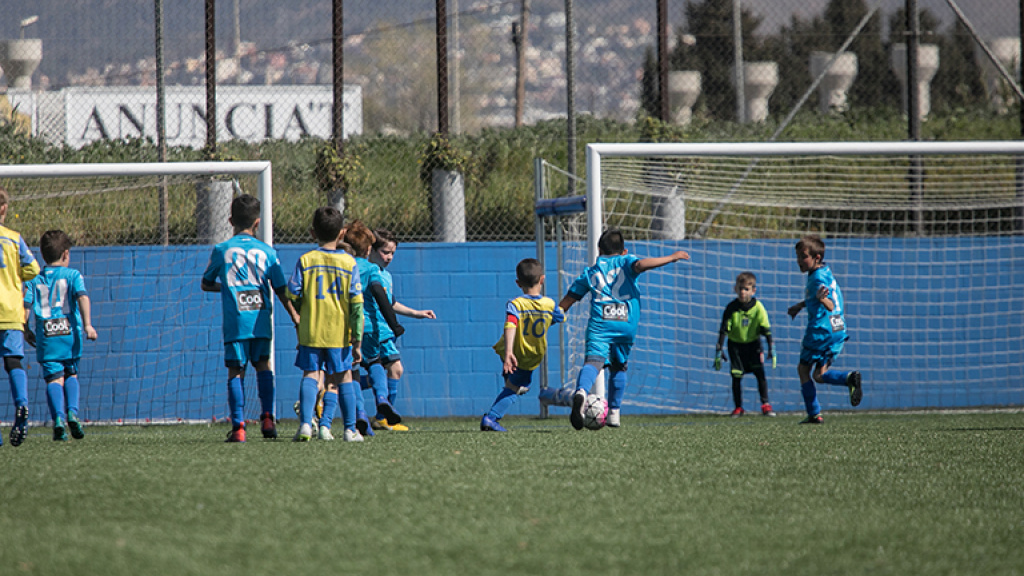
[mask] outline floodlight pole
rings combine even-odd
[[[921,108],[918,65],[919,60],[920,22],[918,4],[918,0],[906,0],[906,45],[907,63],[906,68],[908,128],[908,140],[921,141]],[[908,176],[911,199],[914,206],[914,227],[917,235],[924,235],[924,219],[921,204],[923,197],[923,163],[921,157],[916,155],[909,158],[910,164]]]
[[[215,96],[216,84],[216,47],[215,24],[215,0],[205,0],[205,43],[206,119],[206,147],[211,158],[216,151],[216,100]]]
[[[163,46],[163,0],[154,0],[155,32],[155,65],[156,113],[157,148],[159,162],[166,162],[167,156],[165,116],[165,98]],[[161,244],[165,246],[169,244],[169,195],[167,177],[162,175],[158,202],[159,224],[161,239]]]

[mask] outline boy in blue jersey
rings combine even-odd
[[[230,222],[234,229],[234,237],[215,246],[201,281],[202,291],[221,293],[225,363],[228,370],[228,400],[232,426],[226,442],[245,442],[244,393],[244,380],[246,365],[251,363],[256,371],[258,393],[261,405],[261,431],[264,438],[277,438],[275,418],[275,383],[270,361],[272,351],[272,291],[276,293],[293,322],[298,323],[298,316],[287,295],[285,277],[276,252],[272,247],[254,237],[260,223],[260,200],[250,195],[242,195],[232,200]]]
[[[78,417],[80,390],[78,378],[78,364],[82,353],[83,335],[90,340],[96,340],[98,336],[91,322],[91,304],[82,275],[78,270],[69,267],[71,242],[67,234],[60,230],[50,230],[43,234],[40,241],[40,252],[46,265],[40,274],[25,284],[24,299],[26,318],[34,317],[35,333],[26,330],[26,338],[36,346],[37,359],[42,368],[50,413],[53,421],[53,441],[68,441],[68,429],[75,439],[84,439],[84,430]]]
[[[519,262],[516,269],[517,282],[524,294],[507,302],[505,313],[506,317],[502,336],[494,346],[495,352],[502,358],[505,386],[499,393],[487,414],[481,418],[480,430],[503,432],[507,431],[499,422],[516,402],[519,396],[528,392],[534,370],[539,367],[547,349],[547,331],[553,324],[564,321],[564,315],[551,298],[544,297],[541,293],[545,276],[540,262],[532,257]]]
[[[10,444],[18,447],[26,438],[29,412],[28,407],[27,374],[20,360],[24,357],[24,335],[25,313],[23,303],[23,283],[32,279],[39,273],[39,266],[20,234],[3,225],[9,208],[9,196],[6,190],[0,185],[0,354],[9,377],[11,393],[15,404],[15,420],[10,432]]]
[[[841,291],[829,267],[824,261],[825,245],[820,237],[813,235],[803,236],[795,247],[798,267],[808,274],[803,300],[788,309],[788,314],[794,319],[801,310],[807,308],[808,322],[803,340],[798,370],[807,416],[800,424],[822,424],[821,408],[817,399],[815,382],[848,387],[851,406],[858,406],[863,396],[860,373],[856,371],[844,372],[830,369],[833,360],[841,351],[848,337],[844,314],[844,303]]]
[[[378,322],[376,339],[371,341],[371,348],[364,348],[364,355],[372,368],[374,363],[378,363],[385,369],[384,374],[388,393],[387,398],[390,406],[395,406],[397,400],[399,384],[404,372],[399,351],[397,347],[397,337],[401,334],[395,334],[386,323]],[[375,239],[369,260],[380,268],[380,278],[381,284],[395,312],[403,316],[420,319],[437,319],[433,310],[416,310],[397,301],[394,295],[392,274],[386,269],[393,260],[397,247],[397,243],[393,234],[387,230],[379,229],[375,231]],[[379,413],[378,417],[370,419],[371,426],[379,430],[402,431],[410,430],[406,424],[391,421]],[[368,371],[369,381],[375,390],[379,389],[378,380],[382,374],[378,369]]]
[[[368,261],[376,236],[357,219],[346,228],[344,240],[352,249],[363,286],[364,330],[361,349],[362,355],[361,367],[368,373],[358,379],[360,388],[356,392],[357,411],[356,424],[358,431],[365,436],[373,436],[374,432],[364,406],[362,389],[372,389],[376,406],[375,421],[397,425],[403,420],[388,399],[387,374],[380,357],[381,342],[401,336],[405,330],[397,320],[390,296],[390,276],[386,280],[379,265]],[[352,376],[359,373],[357,368]]]
[[[620,427],[620,412],[627,380],[626,372],[629,355],[636,336],[640,315],[640,293],[637,281],[641,273],[681,260],[689,260],[688,252],[678,251],[666,256],[641,259],[627,253],[623,234],[617,230],[607,230],[600,237],[598,243],[599,255],[595,264],[584,270],[571,286],[559,304],[560,308],[567,312],[571,306],[590,293],[591,297],[590,314],[585,336],[586,357],[578,375],[576,389],[573,395],[570,422],[577,431],[584,427],[583,409],[586,397],[600,372],[607,366],[610,372],[608,384],[609,426]]]
[[[335,413],[340,404],[345,426],[344,441],[363,441],[362,437],[356,429],[356,387],[352,380],[352,365],[361,359],[360,348],[364,324],[362,287],[355,259],[339,247],[343,230],[343,215],[334,207],[321,207],[316,210],[313,220],[313,233],[320,247],[301,256],[288,283],[289,298],[301,301],[298,328],[298,349],[295,365],[303,371],[299,394],[299,428],[294,438],[296,442],[307,442],[313,437],[312,420],[320,378],[324,381],[323,411],[317,435],[320,440],[335,440],[331,430]]]

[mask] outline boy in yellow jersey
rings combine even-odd
[[[340,401],[345,427],[344,441],[363,441],[356,429],[356,384],[352,382],[351,368],[361,360],[360,349],[364,324],[362,287],[355,259],[338,246],[343,229],[343,215],[334,207],[321,207],[316,210],[313,220],[313,233],[320,246],[301,257],[288,284],[289,298],[301,301],[299,312],[298,337],[299,345],[295,365],[303,371],[299,397],[300,427],[293,440],[303,442],[311,440],[313,433],[311,422],[316,401],[319,377],[323,376],[326,390],[323,401],[323,414],[319,422],[318,439],[334,440],[331,430],[333,418]]]
[[[519,262],[516,269],[517,283],[523,291],[523,295],[509,301],[506,306],[506,316],[503,335],[493,348],[502,359],[505,384],[489,411],[481,420],[480,430],[503,432],[507,431],[499,422],[521,395],[529,391],[533,372],[540,365],[547,348],[546,334],[549,327],[564,320],[564,314],[552,299],[541,295],[544,278],[543,269],[538,259],[528,258]]]
[[[27,375],[21,363],[24,353],[24,330],[26,318],[23,303],[23,283],[32,279],[40,273],[40,267],[20,234],[3,225],[9,208],[9,196],[6,190],[0,185],[0,354],[3,358],[4,368],[9,376],[11,392],[15,403],[15,421],[10,433],[11,446],[19,446],[27,436],[28,408]]]
[[[714,366],[717,371],[721,368],[723,357],[723,341],[728,337],[728,358],[731,364],[732,389],[735,408],[731,414],[732,418],[743,416],[741,380],[746,373],[753,373],[757,381],[761,405],[761,411],[764,416],[776,416],[769,402],[761,337],[765,338],[772,367],[776,368],[776,358],[768,315],[762,303],[755,298],[756,290],[756,276],[751,272],[743,272],[737,276],[734,288],[737,297],[727,305],[721,322],[715,355]]]

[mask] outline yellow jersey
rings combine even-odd
[[[350,346],[352,334],[361,335],[363,291],[355,259],[342,250],[328,250],[319,248],[302,255],[288,283],[289,298],[301,301],[299,312],[301,318],[298,331],[299,345],[316,348],[344,348]],[[360,304],[357,318],[352,313],[352,304]]]
[[[551,298],[538,295],[524,295],[509,301],[506,307],[506,321],[503,328],[515,327],[516,331],[513,346],[513,352],[518,362],[518,368],[522,370],[533,370],[539,367],[547,349],[547,331],[550,326],[564,320],[564,314]],[[498,342],[493,346],[498,355],[504,357],[506,343],[504,332]],[[515,317],[518,322],[512,322],[509,316]]]
[[[0,330],[16,329],[22,330],[25,323],[25,311],[23,303],[23,283],[36,277],[40,270],[39,265],[19,233],[0,224]]]

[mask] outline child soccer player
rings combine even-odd
[[[405,374],[397,344],[398,334],[394,334],[390,327],[377,323],[378,332],[376,341],[371,340],[371,345],[376,344],[372,349],[368,349],[365,362],[372,368],[368,372],[369,381],[375,390],[379,390],[377,379],[382,375],[380,371],[373,368],[374,363],[379,363],[385,370],[388,403],[392,408],[396,404],[400,379]],[[386,270],[392,261],[397,249],[397,242],[389,230],[379,229],[375,233],[375,239],[369,260],[379,266],[381,283],[395,312],[403,316],[421,319],[437,319],[433,310],[416,310],[402,304],[394,299],[392,274]],[[382,413],[376,418],[370,418],[371,426],[379,430],[405,431],[409,430],[407,425],[387,419],[386,414]]]
[[[35,333],[27,332],[31,343],[34,336],[37,359],[42,367],[50,413],[53,421],[53,441],[68,441],[68,428],[73,438],[82,439],[85,433],[78,417],[79,399],[78,363],[81,357],[83,335],[90,340],[96,340],[98,336],[91,322],[91,304],[82,275],[78,270],[69,267],[71,240],[62,230],[50,230],[43,234],[40,241],[40,250],[46,266],[40,274],[25,284],[24,301],[26,319],[34,317]]]
[[[232,200],[230,221],[234,229],[234,237],[215,246],[201,281],[202,291],[221,293],[225,363],[228,370],[228,400],[232,423],[227,442],[245,442],[244,383],[246,365],[251,363],[256,371],[258,393],[261,405],[261,431],[264,438],[278,438],[274,414],[275,396],[275,380],[270,365],[272,334],[272,291],[276,293],[293,322],[298,323],[298,316],[287,295],[285,277],[276,252],[273,248],[254,237],[260,223],[261,202],[255,196],[241,195]]]
[[[825,244],[819,236],[809,235],[802,238],[795,246],[797,262],[800,270],[808,274],[803,301],[789,307],[788,314],[794,319],[801,310],[807,308],[808,322],[803,340],[798,369],[802,392],[808,416],[800,424],[822,424],[821,408],[816,395],[815,382],[848,387],[851,406],[857,406],[861,402],[863,394],[860,371],[843,372],[830,369],[833,359],[839,355],[848,336],[844,315],[844,303],[841,291],[829,266],[824,262]]]
[[[776,416],[769,402],[764,365],[764,353],[761,346],[761,336],[765,338],[774,369],[776,365],[776,358],[768,316],[764,306],[755,298],[756,290],[756,276],[750,272],[743,272],[737,276],[734,288],[737,297],[727,305],[721,322],[715,355],[714,366],[716,370],[720,370],[723,357],[722,353],[724,340],[728,335],[728,355],[731,366],[732,390],[735,408],[731,414],[732,418],[743,416],[741,381],[744,374],[752,373],[756,377],[763,415],[772,417]]]
[[[540,262],[532,257],[519,262],[516,268],[516,283],[523,290],[523,295],[508,301],[505,311],[506,317],[502,336],[494,346],[494,350],[502,359],[505,384],[487,414],[481,418],[480,430],[503,432],[507,431],[499,422],[516,402],[519,396],[528,392],[534,370],[540,365],[547,348],[546,334],[549,327],[565,319],[562,310],[556,307],[553,300],[541,294],[545,276]]]
[[[296,442],[308,442],[313,434],[311,423],[318,390],[318,378],[324,377],[323,413],[319,422],[318,439],[335,440],[331,430],[334,415],[340,403],[345,426],[344,441],[362,441],[363,437],[356,431],[356,393],[351,371],[354,363],[361,359],[360,348],[364,323],[362,289],[359,273],[354,258],[338,247],[343,229],[343,215],[334,207],[321,207],[314,212],[313,233],[320,247],[301,256],[288,283],[289,296],[295,300],[301,299],[300,318],[298,325],[298,349],[295,365],[303,371],[299,394],[299,428],[294,438]]]
[[[627,253],[622,233],[617,230],[606,230],[600,237],[598,243],[599,255],[595,264],[584,270],[571,286],[559,304],[560,308],[567,312],[571,306],[589,293],[591,297],[590,314],[585,336],[586,356],[577,379],[576,389],[573,395],[570,422],[577,431],[584,427],[583,409],[586,397],[597,376],[607,365],[610,369],[608,392],[609,413],[608,426],[620,427],[620,411],[627,382],[626,372],[629,355],[636,335],[640,314],[640,293],[637,282],[641,273],[681,260],[689,260],[689,254],[680,250],[666,256],[641,259]]]
[[[23,283],[35,277],[40,271],[39,266],[20,234],[3,225],[9,208],[9,196],[6,190],[0,185],[0,256],[3,264],[0,268],[0,354],[9,377],[11,393],[15,404],[15,420],[10,432],[10,444],[18,447],[26,437],[29,412],[28,407],[27,374],[20,361],[24,356],[24,335],[25,313],[23,303]]]

